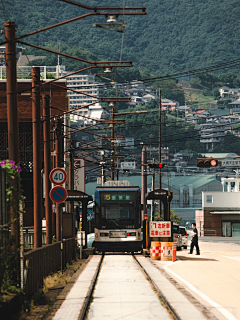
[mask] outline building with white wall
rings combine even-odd
[[[200,231],[201,228],[201,235],[213,235],[231,237],[240,237],[240,176],[228,178],[221,178],[222,188],[221,192],[210,191],[206,192],[202,192],[202,210],[196,210],[195,216],[196,220],[197,227]]]
[[[82,93],[74,92],[69,90],[67,91],[69,98],[70,105],[70,109],[76,109],[83,106],[94,102],[97,101],[97,97],[102,97],[104,94],[104,84],[95,82],[95,76],[93,75],[76,74],[70,76],[66,78],[67,80],[67,86],[72,89],[79,91],[83,92]],[[88,96],[83,94],[84,93],[88,94],[94,96],[96,97],[94,97]],[[78,113],[81,114],[80,110]]]

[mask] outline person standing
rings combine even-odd
[[[196,255],[200,255],[200,252],[198,242],[198,232],[196,227],[196,223],[192,223],[193,230],[193,234],[192,236],[190,250],[189,254],[192,254],[193,253],[194,245],[196,248]]]

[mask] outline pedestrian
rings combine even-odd
[[[196,255],[200,255],[200,252],[198,244],[198,232],[196,227],[196,223],[192,223],[193,230],[193,234],[192,236],[190,250],[189,254],[192,254],[193,253],[194,245],[196,248]]]

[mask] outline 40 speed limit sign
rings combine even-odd
[[[60,168],[57,168],[53,169],[50,173],[49,177],[51,182],[55,185],[61,185],[65,183],[67,179],[67,175],[64,169]]]

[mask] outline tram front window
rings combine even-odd
[[[102,207],[101,218],[101,222],[102,226],[106,226],[106,228],[116,228],[118,227],[125,228],[129,227],[134,228],[135,221],[134,216],[134,206],[120,206],[122,207],[112,205],[112,206],[107,205],[109,206],[105,207]]]

